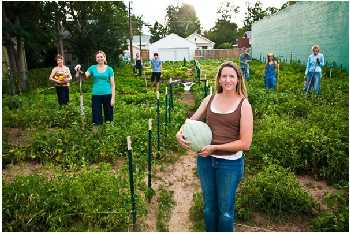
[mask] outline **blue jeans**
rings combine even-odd
[[[321,73],[319,72],[308,72],[307,74],[307,78],[305,83],[304,84],[304,92],[308,91],[313,90],[318,94],[320,93],[320,85]]]
[[[58,99],[59,106],[60,105],[67,105],[69,101],[69,87],[65,86],[56,86],[56,91]]]
[[[207,157],[197,156],[197,169],[200,180],[204,201],[204,216],[206,227],[206,231],[215,232],[215,231],[230,232],[234,231],[235,219],[235,215],[234,213],[235,207],[236,189],[244,173],[244,161],[243,157],[236,160],[229,160],[221,159],[209,156]]]
[[[97,125],[101,125],[103,123],[102,110],[103,109],[104,114],[104,118],[105,122],[108,121],[113,121],[113,108],[110,103],[111,101],[111,94],[107,94],[109,95],[92,95],[92,122]]]
[[[249,80],[250,78],[249,69],[249,65],[248,64],[244,66],[241,66],[242,73],[245,80]]]

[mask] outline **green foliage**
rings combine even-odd
[[[256,211],[260,211],[269,215],[277,216],[284,215],[311,214],[312,209],[315,205],[315,204],[310,195],[301,188],[297,181],[295,176],[289,171],[280,166],[272,165],[268,165],[266,168],[255,176],[247,179],[242,186],[237,199],[237,209],[239,213],[243,212],[239,210],[243,208],[251,212]]]
[[[215,26],[211,29],[210,29],[208,33],[208,37],[211,41],[215,42],[215,48],[222,48],[220,49],[232,48],[232,46],[235,42],[237,38],[237,24],[229,21],[220,19],[216,21]]]
[[[126,40],[128,37],[128,19],[127,10],[124,2],[119,2],[70,2],[69,8],[71,12],[76,12],[73,17],[74,21],[69,22],[65,25],[71,33],[70,43],[72,51],[78,58],[79,63],[85,63],[90,64],[95,63],[95,52],[100,49],[106,52],[108,64],[116,64],[118,57],[126,47]]]
[[[325,201],[329,210],[322,212],[319,217],[315,218],[312,222],[312,230],[322,232],[333,232],[331,231],[340,232],[349,232],[349,210],[348,191],[342,195],[340,192],[327,194],[324,198]]]
[[[110,167],[106,165],[102,165],[100,169],[85,168],[77,175],[61,175],[49,180],[39,176],[30,176],[16,177],[15,181],[11,183],[3,182],[3,231],[114,231],[127,231],[128,229],[130,200],[127,191],[128,182],[125,177],[118,175],[114,176],[110,174]],[[142,206],[142,202],[138,199],[138,205]],[[142,214],[142,207],[138,207],[141,214]]]
[[[150,40],[150,44],[151,43],[155,42],[165,37],[167,32],[167,28],[161,24],[157,21],[156,21],[153,26],[152,28],[150,25],[149,30],[151,34]]]
[[[205,230],[204,216],[203,209],[203,197],[201,192],[198,192],[193,194],[193,205],[190,209],[190,219],[193,225],[192,226],[192,231],[197,232],[204,232]]]
[[[157,231],[164,232],[169,231],[168,228],[168,223],[170,219],[171,209],[174,205],[175,204],[173,198],[173,192],[162,189],[160,189],[158,204],[158,210],[156,226]]]
[[[194,7],[191,5],[185,3],[180,6],[175,6],[171,5],[167,7],[166,12],[167,12],[166,16],[167,22],[168,33],[174,33],[180,36],[185,38],[195,32],[200,33],[200,22],[196,14]]]

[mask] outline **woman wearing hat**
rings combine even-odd
[[[273,55],[273,53],[268,53],[267,56],[267,62],[265,66],[264,77],[265,88],[270,89],[275,89],[276,87],[277,79],[276,79],[278,71],[279,71],[279,65],[275,59]]]

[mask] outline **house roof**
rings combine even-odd
[[[215,45],[213,44],[216,44],[207,38],[199,34],[195,33],[192,34],[185,39],[187,39],[193,42],[198,43],[207,43]],[[195,38],[199,38],[201,40],[195,40]]]
[[[174,34],[173,33],[151,44],[150,47],[154,47],[171,48],[180,48],[189,47],[196,47],[196,44],[193,42],[185,38],[178,36],[180,35]]]

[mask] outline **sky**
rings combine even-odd
[[[152,25],[157,21],[164,25],[165,25],[166,8],[170,5],[177,5],[181,6],[183,2],[194,6],[196,14],[199,19],[201,24],[202,30],[208,30],[214,26],[215,22],[218,17],[217,13],[216,13],[221,3],[227,1],[219,0],[153,0],[132,0],[131,3],[132,13],[138,16],[142,15],[145,22]],[[254,5],[257,0],[231,0],[229,1],[240,7],[240,11],[233,20],[238,26],[242,28],[245,15],[245,12],[247,12],[247,8],[249,5]],[[279,8],[288,0],[260,0],[262,3],[264,9],[269,6]],[[144,27],[143,29],[146,34],[149,34],[148,28]],[[129,1],[124,0],[124,3],[128,6]]]

